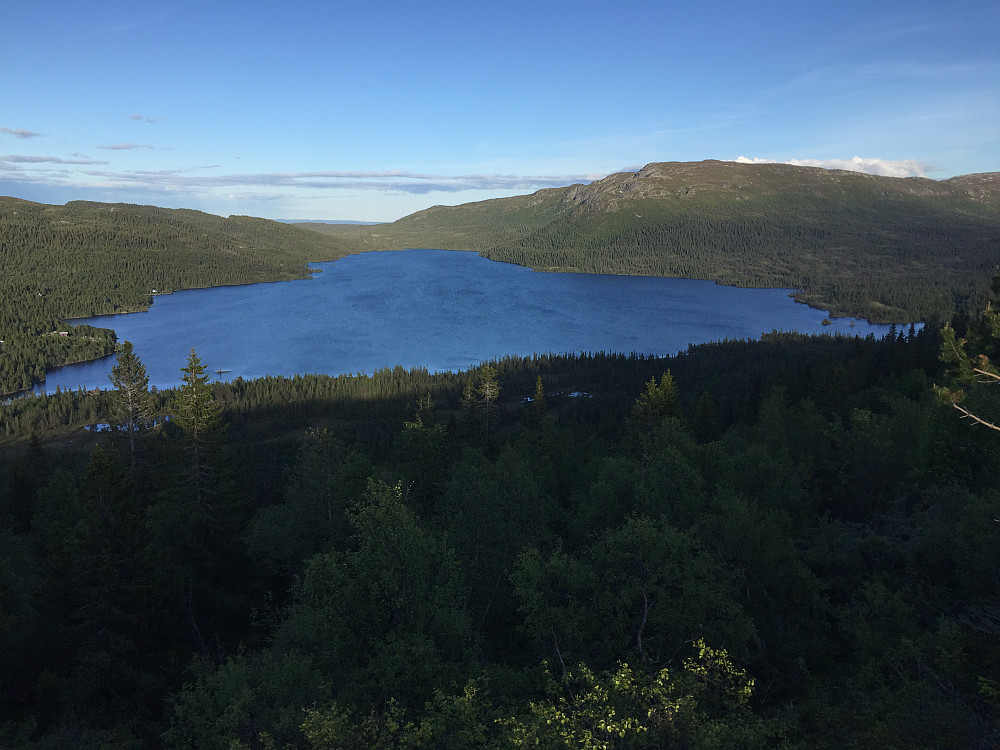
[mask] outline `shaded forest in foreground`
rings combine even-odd
[[[995,397],[985,388],[934,392],[933,384],[949,384],[937,329],[874,340],[773,334],[761,341],[708,344],[669,359],[609,356],[511,358],[452,375],[387,369],[368,377],[301,377],[209,384],[194,351],[176,392],[147,393],[140,364],[120,353],[117,390],[103,394],[63,393],[0,405],[0,746],[7,748],[564,748],[991,748],[1000,735],[1000,433],[964,420],[949,403],[994,420]],[[984,327],[957,321],[944,338],[993,355]],[[84,427],[104,422],[133,428],[100,433]],[[972,360],[954,359],[958,376]]]

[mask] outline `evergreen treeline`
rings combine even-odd
[[[123,204],[104,204],[79,201],[56,207],[0,196],[0,346],[0,394],[23,390],[44,379],[44,373],[62,364],[92,359],[111,353],[115,344],[112,331],[70,325],[66,319],[146,309],[152,302],[152,295],[186,288],[247,283],[305,277],[307,262],[334,259],[341,255],[323,236],[281,223],[249,217],[222,218],[199,212]]]
[[[142,397],[143,371],[128,346],[120,352],[115,392],[25,398],[0,406],[6,436],[0,448],[0,747],[337,748],[772,748],[986,748],[1000,742],[1000,525],[1000,440],[936,398],[931,382],[943,382],[940,335],[928,327],[875,340],[774,334],[759,342],[725,341],[666,359],[596,355],[508,358],[457,375],[388,369],[367,377],[296,377],[209,384],[195,352],[183,366],[183,387]],[[96,421],[138,425],[138,432],[83,430]],[[993,418],[971,394],[961,404]],[[956,320],[957,335],[982,343]]]
[[[386,225],[353,228],[337,235],[337,242],[354,249],[391,249],[416,246],[474,250],[489,258],[546,270],[700,278],[738,286],[775,286],[800,290],[797,299],[817,307],[881,322],[947,319],[959,309],[971,314],[980,309],[988,294],[985,282],[1000,262],[1000,180],[961,178],[945,181],[891,178],[777,164],[753,165],[709,161],[695,164],[652,164],[636,173],[616,174],[589,185],[543,190],[531,195],[428,209]]]

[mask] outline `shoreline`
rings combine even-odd
[[[784,290],[793,301],[825,315],[830,321],[850,319],[868,325],[895,325],[904,330],[911,325],[920,327],[924,326],[924,321],[874,320],[834,308],[824,308],[802,296],[808,296],[801,290],[777,286],[729,284],[713,279],[702,279],[644,274],[630,274],[596,273],[567,268],[542,268],[491,259],[474,250],[457,250],[456,252],[475,253],[486,260],[524,268],[540,273],[574,273],[615,277],[639,277],[702,281],[708,281],[718,286],[734,288]],[[301,276],[244,283],[203,285],[152,293],[149,304],[143,307],[85,316],[64,318],[66,325],[94,325],[83,321],[95,318],[148,312],[152,309],[156,297],[170,295],[180,292],[223,287],[234,287],[311,279],[324,270],[316,264],[334,263],[350,256],[365,253],[398,252],[400,250],[365,250],[360,252],[346,254],[331,260],[307,261]],[[65,362],[45,371],[45,377],[24,389],[0,394],[0,399],[7,400],[28,395],[45,395],[44,389],[50,375],[65,367],[101,361],[115,355],[115,351],[87,359]],[[93,326],[101,330],[112,331],[118,344],[118,335],[113,327]],[[404,248],[404,250],[423,250],[428,248]],[[43,389],[41,393],[35,392],[39,387]]]

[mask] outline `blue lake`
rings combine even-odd
[[[883,336],[889,328],[857,319],[835,319],[832,325],[822,325],[827,313],[793,302],[788,290],[732,288],[695,280],[583,274],[551,274],[486,260],[473,253],[436,250],[364,253],[314,267],[320,272],[307,280],[192,290],[156,297],[150,311],[74,321],[115,329],[119,340],[130,340],[147,369],[151,384],[162,389],[177,386],[192,347],[214,379],[253,378],[269,375],[370,373],[384,367],[425,368],[432,372],[462,370],[508,354],[606,352],[672,355],[696,343],[757,337],[772,330]],[[108,377],[115,358],[65,367],[49,374],[44,390],[110,387]]]

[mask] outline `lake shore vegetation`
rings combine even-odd
[[[58,207],[0,196],[0,370],[0,395],[25,390],[42,381],[46,372],[65,364],[99,358],[115,352],[114,331],[72,324],[72,318],[147,310],[155,295],[183,289],[304,278],[308,276],[307,262],[336,259],[342,255],[325,237],[287,224],[250,217],[219,217],[199,212],[124,204],[106,204],[78,201]]]

